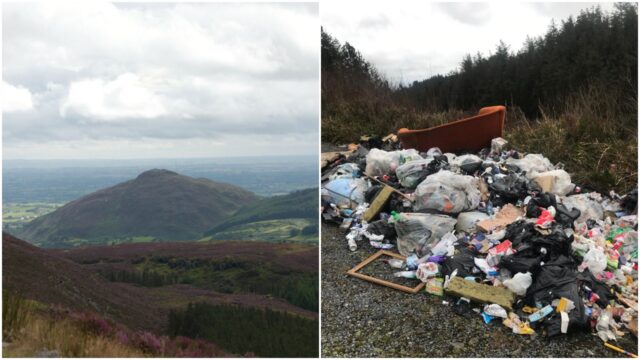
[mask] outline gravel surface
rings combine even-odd
[[[473,312],[466,317],[454,314],[450,305],[443,305],[443,299],[452,303],[453,298],[442,298],[422,292],[412,295],[347,276],[345,272],[377,251],[364,241],[359,243],[360,248],[355,253],[348,250],[343,233],[336,225],[322,224],[322,306],[322,357],[626,357],[603,346],[602,341],[595,335],[587,332],[570,334],[549,339],[539,335],[530,336],[514,334],[497,320],[488,325],[484,324],[480,315]],[[638,353],[638,339],[627,333],[616,345],[628,351]],[[377,273],[383,268],[375,266],[367,272]]]

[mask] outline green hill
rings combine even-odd
[[[45,247],[55,247],[59,248],[90,244],[104,244],[127,241],[178,240],[192,240],[200,238],[203,232],[224,221],[242,207],[256,202],[258,198],[255,194],[233,185],[188,177],[171,171],[154,169],[144,172],[134,179],[93,193],[71,202],[50,213],[35,219],[26,225],[18,235],[32,243]]]
[[[228,218],[206,232],[203,236],[224,240],[236,239],[243,240],[254,238],[260,238],[273,241],[306,241],[317,242],[318,234],[318,217],[319,205],[317,187],[303,190],[296,191],[286,195],[264,198],[252,204],[242,207],[232,216]]]

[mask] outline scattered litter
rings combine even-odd
[[[442,296],[442,305],[450,305],[453,313],[473,319],[476,315],[488,324],[497,319],[514,334],[531,335],[538,333],[551,337],[586,330],[598,336],[608,348],[630,356],[635,356],[608,343],[628,334],[637,335],[638,301],[638,272],[637,189],[633,189],[625,195],[584,192],[585,187],[574,184],[569,173],[541,154],[522,154],[507,148],[507,141],[496,137],[479,152],[462,154],[444,153],[439,148],[401,149],[397,138],[388,135],[384,140],[367,136],[344,152],[323,154],[322,218],[345,229],[346,248],[359,252],[382,249],[347,272],[351,276],[418,296]],[[382,255],[390,257],[383,268],[389,278],[394,275],[403,278],[402,283],[416,283],[413,288],[357,272]]]

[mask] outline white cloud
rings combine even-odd
[[[154,118],[166,114],[164,106],[160,98],[154,94],[150,87],[143,83],[135,74],[127,73],[119,76],[113,81],[106,82],[101,79],[95,79],[83,80],[71,83],[67,97],[60,107],[60,116],[78,115],[84,118],[99,120],[113,120],[131,118]]]
[[[32,111],[6,114],[3,120],[4,156],[53,157],[57,156],[72,157],[75,150],[78,157],[102,156],[117,151],[121,155],[157,157],[166,156],[166,148],[154,145],[150,147],[129,146],[142,141],[149,144],[180,144],[171,150],[173,156],[217,156],[221,149],[243,145],[245,152],[255,151],[267,155],[286,149],[292,153],[311,154],[317,152],[318,134],[318,89],[319,17],[317,4],[221,3],[127,3],[82,2],[70,4],[27,3],[3,3],[3,78],[13,84],[19,84],[30,91],[36,106]],[[276,135],[282,146],[263,146],[261,139]],[[239,141],[238,137],[252,141]]]
[[[328,2],[322,4],[321,22],[324,30],[342,42],[347,41],[357,49],[392,82],[407,83],[456,70],[466,54],[474,55],[479,52],[486,56],[495,51],[497,45],[501,39],[514,51],[520,49],[528,36],[532,37],[544,35],[553,19],[558,23],[570,15],[576,16],[580,10],[598,5],[605,11],[613,10],[613,3],[532,3],[510,2],[466,3],[436,3],[420,1],[391,2],[387,1],[369,1],[365,7],[358,1]],[[371,19],[385,18],[384,26],[370,26]]]
[[[28,89],[18,86],[14,86],[2,80],[1,86],[2,108],[2,112],[16,112],[30,110],[33,108],[32,94]]]

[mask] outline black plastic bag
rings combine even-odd
[[[450,257],[446,257],[441,269],[442,274],[446,276],[451,274],[454,270],[458,269],[457,276],[463,277],[473,275],[472,271],[475,266],[474,257],[476,256],[476,252],[472,249],[465,247],[461,247],[457,253]]]

